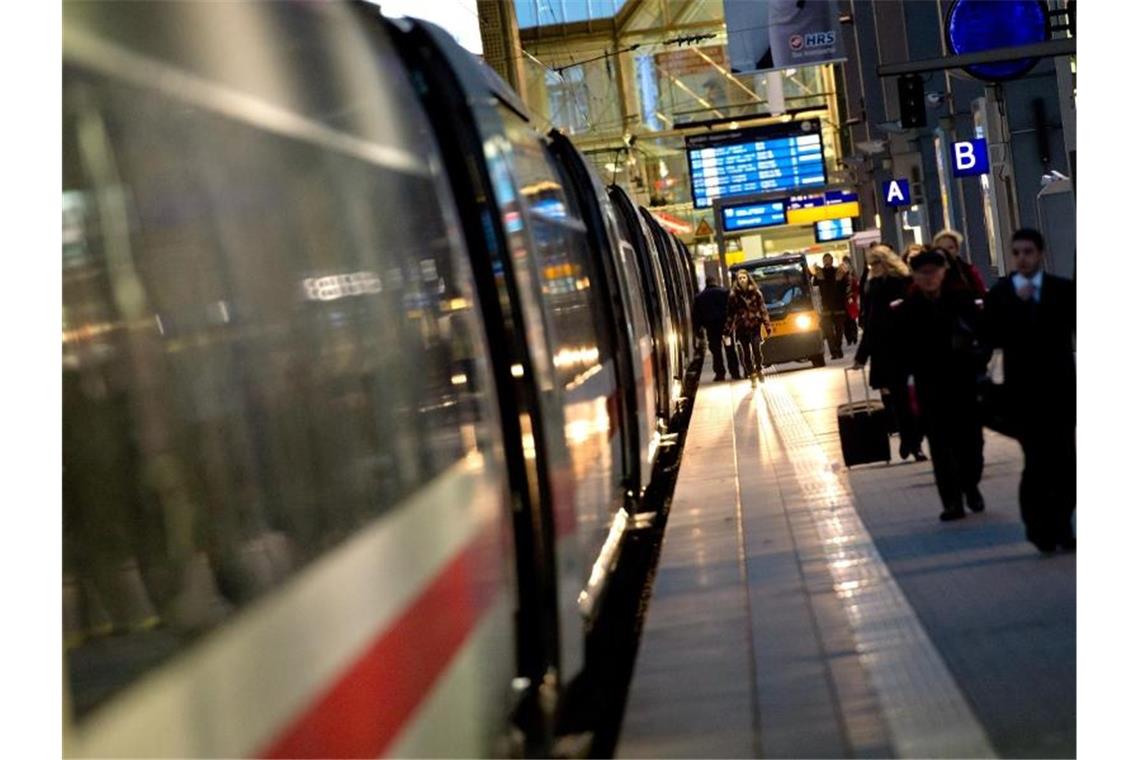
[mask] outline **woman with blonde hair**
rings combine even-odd
[[[855,366],[860,367],[871,360],[869,383],[871,387],[879,389],[883,402],[897,421],[900,439],[899,457],[904,460],[912,454],[916,461],[925,461],[926,457],[922,450],[922,434],[918,420],[910,408],[906,378],[898,352],[899,348],[895,336],[895,321],[894,306],[905,297],[911,285],[910,269],[889,245],[877,244],[868,251],[867,258],[869,277],[865,299],[866,317],[862,339],[856,352]]]
[[[946,228],[937,233],[932,242],[933,247],[943,249],[949,258],[946,284],[952,288],[961,288],[972,292],[976,298],[984,298],[986,291],[986,287],[978,269],[975,265],[961,258],[961,253],[965,237],[959,232],[950,228]]]
[[[753,387],[757,385],[758,379],[762,380],[761,369],[761,327],[770,335],[773,330],[762,293],[749,273],[743,269],[738,269],[735,274],[728,300],[726,328],[735,332],[737,344],[740,348],[742,361],[745,373],[749,376]]]

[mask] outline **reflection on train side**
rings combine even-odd
[[[571,144],[541,135],[495,75],[428,24],[381,22],[372,9],[336,3],[133,4],[65,3],[63,143],[63,587],[68,754],[88,756],[469,756],[504,753],[550,753],[549,727],[586,669],[586,641],[620,551],[628,519],[651,480],[656,446],[681,403],[677,383],[693,356],[685,309],[691,298],[687,252],[619,191],[606,191]]]

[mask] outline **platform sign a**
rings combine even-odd
[[[984,138],[954,142],[952,146],[953,172],[955,177],[975,176],[988,173],[989,169],[987,145]]]
[[[908,180],[904,179],[892,179],[882,183],[883,189],[883,195],[886,205],[893,207],[911,205],[911,199]]]

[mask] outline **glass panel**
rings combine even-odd
[[[573,67],[560,72],[546,71],[546,82],[549,101],[549,117],[552,123],[571,134],[587,131],[589,124],[589,110],[590,106],[587,87],[584,81],[584,69],[580,67]]]
[[[621,135],[622,122],[615,70],[617,59],[602,49],[585,56],[599,59],[577,64],[573,59],[582,55],[570,57],[551,54],[541,61],[545,66],[533,63],[524,69],[528,99],[543,120],[567,134]]]
[[[628,0],[515,0],[515,7],[519,28],[527,28],[615,17]]]

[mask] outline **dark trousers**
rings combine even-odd
[[[856,345],[858,342],[858,322],[848,315],[844,322],[844,334],[846,339],[847,345]]]
[[[721,333],[706,329],[706,333],[709,350],[712,356],[714,372],[716,379],[723,379],[725,372],[724,352],[723,339]]]
[[[740,368],[736,353],[735,345],[731,342],[725,347],[724,340],[725,336],[723,332],[706,329],[709,348],[712,355],[715,378],[723,378],[725,374],[725,359],[727,354],[728,369],[733,378],[740,378]]]
[[[1050,549],[1073,540],[1072,517],[1076,503],[1076,461],[1075,430],[1062,424],[1049,425],[1031,424],[1020,440],[1024,456],[1024,466],[1019,489],[1020,513],[1025,526],[1027,539],[1042,549]]]
[[[831,358],[843,358],[843,350],[844,324],[847,320],[847,315],[843,312],[821,314],[821,327],[828,344]]]
[[[904,382],[899,382],[882,389],[881,397],[885,407],[895,420],[900,439],[900,458],[904,458],[909,453],[913,453],[920,450],[923,435],[920,420],[916,417],[911,408],[908,385]]]
[[[745,375],[749,377],[757,376],[761,373],[762,359],[760,331],[752,331],[738,330],[736,336]]]
[[[983,471],[983,443],[981,422],[977,407],[968,403],[958,403],[949,408],[923,405],[922,422],[927,434],[937,488],[944,510],[959,511],[963,509],[963,496],[977,489]]]

